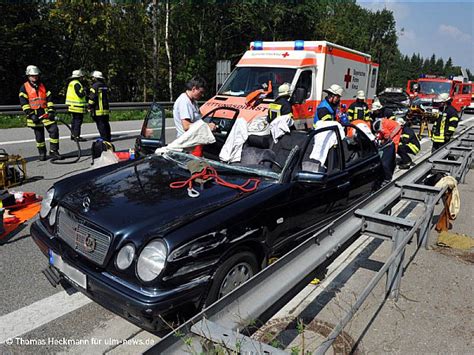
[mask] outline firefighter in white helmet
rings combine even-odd
[[[326,121],[336,121],[336,111],[339,104],[344,91],[342,87],[336,84],[332,84],[328,89],[322,90],[328,94],[321,102],[317,108],[315,116],[313,122],[314,126],[318,120]]]
[[[46,155],[46,149],[44,129],[48,131],[50,139],[50,155],[52,159],[61,159],[59,152],[59,130],[55,118],[54,105],[51,96],[51,92],[46,89],[45,85],[41,82],[40,77],[41,72],[37,66],[28,65],[25,74],[27,79],[20,88],[19,95],[20,106],[27,116],[27,126],[34,130],[35,137],[37,148],[39,152],[39,160],[44,162],[47,158]]]
[[[349,107],[348,112],[348,116],[350,121],[359,120],[370,121],[370,113],[368,105],[365,101],[366,97],[365,96],[365,92],[362,90],[358,90],[356,96],[356,101],[352,103]]]
[[[82,142],[87,140],[81,137],[80,136],[81,132],[81,128],[83,121],[84,115],[87,111],[87,98],[86,92],[84,88],[83,81],[85,74],[81,69],[73,71],[70,77],[66,95],[66,100],[65,102],[68,107],[68,112],[72,114],[71,129],[71,140],[76,140]]]
[[[96,124],[102,140],[109,142],[111,142],[111,129],[109,121],[109,91],[108,87],[105,83],[105,79],[101,71],[93,71],[91,75],[94,81],[89,92],[88,109],[92,117]]]
[[[458,112],[451,104],[452,99],[448,93],[440,93],[434,101],[434,102],[439,104],[439,113],[437,119],[433,125],[432,132],[432,143],[433,141],[432,152],[438,149],[442,146],[450,141],[458,125],[459,119]]]

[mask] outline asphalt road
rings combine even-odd
[[[143,331],[94,303],[78,292],[69,296],[62,288],[53,288],[45,278],[41,272],[47,265],[47,261],[29,236],[29,222],[23,228],[9,240],[0,241],[0,300],[0,353],[33,353],[38,354],[65,351],[75,353],[85,353],[92,354],[107,353],[140,352],[152,345],[158,338],[150,333]],[[22,191],[32,191],[43,196],[47,190],[58,178],[78,173],[90,167],[90,149],[92,142],[98,135],[94,124],[85,124],[83,128],[83,135],[90,140],[81,144],[83,156],[78,163],[70,165],[53,165],[50,161],[42,162],[37,161],[37,153],[31,130],[26,128],[8,129],[0,130],[0,147],[12,154],[21,154],[27,161],[28,182],[11,190]],[[141,127],[141,121],[112,122],[113,142],[118,150],[131,148]],[[69,138],[70,134],[65,127],[60,126],[60,150],[62,154],[75,153],[75,145]],[[425,138],[422,145],[422,152],[429,152],[432,144]],[[167,130],[167,142],[171,141],[176,133],[171,125]],[[463,118],[466,123],[474,120],[474,116],[466,114]]]

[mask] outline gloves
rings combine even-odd
[[[31,114],[29,118],[33,121],[34,124],[36,124],[40,123],[40,121],[39,117],[35,114]]]

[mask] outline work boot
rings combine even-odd
[[[401,164],[399,165],[399,169],[406,170],[410,168],[411,164],[409,163],[403,163],[405,164]]]
[[[39,153],[38,160],[41,161],[46,161],[47,159],[46,153],[46,149],[38,149]]]
[[[50,151],[50,154],[49,154],[52,160],[62,160],[63,158],[60,153],[56,150],[54,151]]]

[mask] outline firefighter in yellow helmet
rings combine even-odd
[[[82,81],[85,75],[83,71],[80,69],[72,72],[68,86],[66,96],[66,104],[68,108],[68,112],[72,114],[71,131],[71,140],[76,140],[82,142],[87,140],[81,137],[80,138],[81,130],[81,126],[83,122],[84,115],[87,111],[87,101],[86,92]]]
[[[19,91],[19,99],[21,108],[27,116],[27,126],[33,129],[35,136],[36,143],[39,153],[39,160],[44,161],[47,159],[46,154],[46,149],[44,129],[48,131],[50,139],[50,155],[52,159],[61,159],[59,152],[59,130],[55,118],[54,105],[51,96],[51,92],[47,90],[45,86],[40,79],[40,71],[38,67],[33,65],[27,66],[25,74],[27,79],[21,87]]]
[[[459,120],[458,112],[451,104],[452,99],[448,93],[442,93],[433,101],[439,103],[439,113],[437,118],[433,126],[432,131],[432,143],[433,141],[432,152],[438,149],[442,146],[450,141],[457,127]]]

